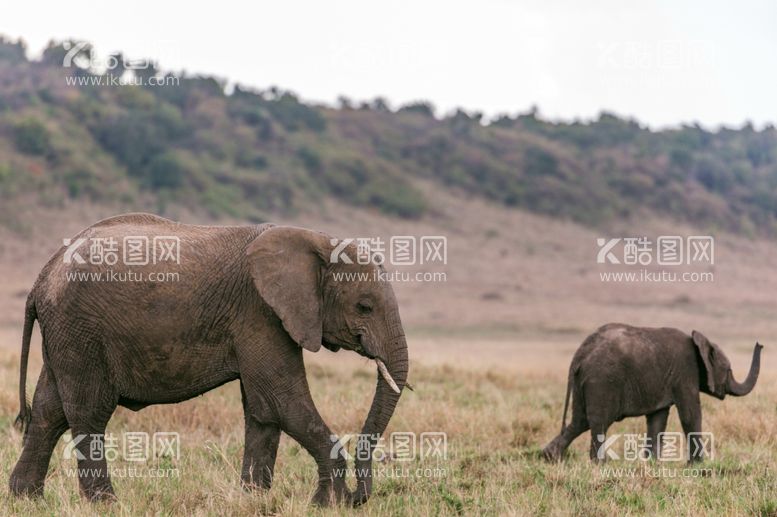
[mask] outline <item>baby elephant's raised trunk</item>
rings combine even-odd
[[[753,354],[750,370],[747,377],[743,383],[738,382],[733,378],[733,373],[729,372],[727,387],[727,393],[736,396],[743,396],[749,394],[755,386],[759,374],[760,366],[760,356],[763,346],[758,343],[756,343]]]

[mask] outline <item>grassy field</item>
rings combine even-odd
[[[496,208],[476,200],[451,199],[437,193],[437,217],[407,223],[335,206],[290,222],[344,237],[406,235],[445,235],[448,239],[448,281],[433,284],[403,283],[394,285],[410,343],[411,380],[417,391],[404,394],[387,432],[447,432],[447,460],[400,462],[397,458],[379,463],[373,499],[350,515],[426,515],[430,514],[551,515],[677,514],[688,515],[776,515],[777,430],[777,319],[777,276],[772,265],[777,245],[716,234],[715,281],[701,284],[602,283],[595,257],[597,236],[700,234],[708,232],[649,221],[639,226],[596,231],[574,224]],[[18,364],[24,299],[39,270],[65,237],[112,212],[108,207],[72,206],[66,218],[55,212],[35,223],[27,233],[0,232],[0,443],[0,515],[277,514],[343,514],[344,509],[320,510],[308,505],[317,481],[314,460],[291,439],[282,438],[273,488],[268,493],[245,494],[239,486],[244,426],[238,386],[233,383],[180,405],[151,407],[137,413],[119,409],[109,424],[109,432],[179,432],[181,457],[142,465],[177,470],[177,478],[113,478],[119,501],[111,505],[90,506],[79,497],[76,479],[69,473],[76,461],[64,459],[62,441],[52,461],[43,501],[11,500],[4,486],[21,449],[21,436],[10,426],[18,411]],[[704,396],[704,430],[715,433],[716,457],[685,477],[679,464],[676,477],[641,475],[642,462],[609,462],[602,467],[589,463],[587,433],[576,440],[565,463],[551,466],[540,460],[539,451],[559,431],[568,365],[574,351],[588,332],[609,321],[701,331],[725,350],[739,379],[746,374],[755,339],[765,344],[760,381],[750,396],[721,402]],[[358,432],[369,407],[375,374],[373,365],[353,354],[322,352],[306,356],[313,395],[326,422],[339,436]],[[39,333],[35,329],[28,385],[34,387],[40,365]],[[411,471],[431,466],[445,469],[433,476],[388,477],[397,467]],[[616,423],[610,433],[644,433],[644,418]],[[668,430],[680,430],[676,412],[672,410]],[[173,217],[188,222],[206,222],[182,213]],[[135,464],[115,460],[111,465],[120,470]],[[610,468],[632,469],[618,474]]]
[[[308,504],[317,480],[313,459],[287,436],[282,439],[273,488],[265,493],[245,493],[239,486],[242,452],[242,411],[236,382],[180,405],[151,407],[137,413],[119,408],[110,423],[108,433],[174,431],[180,433],[180,457],[148,461],[139,466],[170,468],[178,474],[165,478],[113,478],[119,501],[113,504],[90,505],[79,497],[76,479],[69,473],[76,461],[63,459],[63,441],[58,445],[50,468],[44,499],[35,501],[10,499],[5,490],[0,491],[0,515],[127,515],[150,514],[227,515],[263,514],[446,515],[628,515],[632,514],[735,515],[776,515],[777,507],[775,492],[777,375],[767,347],[760,383],[749,397],[719,401],[704,397],[705,430],[715,433],[715,458],[683,477],[684,464],[612,461],[600,466],[588,462],[588,433],[574,443],[564,464],[548,465],[539,456],[540,449],[559,429],[568,360],[577,341],[570,337],[565,344],[505,337],[464,345],[453,338],[411,338],[412,362],[410,378],[417,391],[404,394],[388,432],[447,432],[447,460],[417,459],[409,462],[386,458],[375,466],[380,471],[372,500],[359,510],[318,509]],[[324,352],[308,356],[308,375],[318,407],[331,428],[340,435],[357,432],[369,406],[374,377],[373,366],[351,355]],[[10,426],[17,412],[18,354],[4,347],[0,359],[0,459],[4,483],[20,452],[21,436]],[[749,357],[744,343],[727,349],[737,372],[744,371]],[[610,433],[644,433],[644,420],[630,419],[613,426]],[[645,465],[654,471],[663,465],[676,470],[676,478],[665,472],[661,478],[638,474]],[[33,356],[30,385],[40,366],[40,355]],[[138,465],[118,460],[110,464],[119,470]],[[679,430],[679,422],[673,410],[668,430]],[[398,468],[412,473],[408,476],[388,476]],[[634,471],[636,475],[614,472],[619,467]],[[443,359],[446,348],[453,351],[450,362]],[[438,467],[436,471],[417,472],[417,468]],[[507,349],[516,357],[503,361]]]

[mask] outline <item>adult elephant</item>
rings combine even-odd
[[[607,430],[612,423],[627,417],[646,415],[648,435],[652,455],[657,458],[660,453],[659,433],[665,432],[670,407],[676,404],[684,433],[700,433],[702,419],[700,392],[722,399],[727,395],[745,396],[754,388],[759,374],[761,345],[756,343],[748,376],[743,383],[735,381],[729,360],[718,346],[696,331],[690,336],[680,330],[671,328],[644,328],[612,323],[603,326],[585,340],[575,354],[570,367],[561,432],[543,450],[544,458],[553,461],[560,460],[568,446],[577,436],[590,429],[591,433],[590,459],[603,459],[600,448],[605,441]],[[689,436],[689,460],[701,460],[704,450],[698,434]],[[572,423],[566,426],[566,416],[571,392],[573,395]]]
[[[237,227],[188,226],[149,214],[127,214],[106,219],[84,230],[54,255],[41,272],[27,300],[22,350],[19,424],[26,429],[22,454],[9,479],[13,494],[41,494],[53,448],[65,429],[103,439],[106,425],[118,404],[136,411],[148,405],[183,401],[239,378],[245,419],[245,447],[242,476],[245,487],[270,487],[281,430],[296,440],[315,458],[320,479],[313,500],[318,504],[366,502],[372,489],[372,453],[397,404],[408,374],[407,346],[392,286],[379,278],[380,267],[332,255],[334,241],[324,234],[305,229],[268,225]],[[344,348],[376,361],[378,373],[374,398],[362,431],[362,453],[357,461],[357,491],[351,494],[345,483],[346,462],[342,455],[332,459],[333,435],[315,408],[306,379],[302,349],[315,353],[323,346],[333,351]],[[77,444],[81,492],[91,500],[115,496],[104,459],[90,459],[87,439]],[[44,363],[30,409],[26,402],[26,371],[31,331],[36,317],[42,330]],[[95,244],[119,254],[91,261],[84,258]],[[116,272],[135,275],[116,282]],[[337,278],[345,272],[353,274],[350,279]],[[353,247],[344,250],[353,259]]]

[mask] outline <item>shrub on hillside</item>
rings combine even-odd
[[[34,118],[28,118],[16,124],[13,128],[13,137],[16,148],[21,152],[30,155],[35,155],[39,156],[46,155],[51,149],[50,135],[48,129],[38,120]]]
[[[150,161],[146,177],[149,186],[154,190],[163,188],[174,189],[182,187],[185,174],[185,167],[173,152],[166,152],[156,156]]]
[[[326,120],[317,109],[300,103],[296,96],[290,93],[285,93],[276,100],[268,101],[266,105],[273,118],[279,121],[284,128],[289,131],[295,131],[303,129],[308,129],[318,132],[324,131],[326,127]]]

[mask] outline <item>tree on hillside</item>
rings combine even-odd
[[[48,65],[59,66],[70,69],[76,69],[89,70],[92,64],[94,53],[91,44],[83,41],[68,40],[60,43],[50,41],[44,50],[42,55],[41,62]]]
[[[430,102],[426,101],[416,101],[404,105],[399,108],[398,113],[417,113],[431,118],[435,118],[435,109],[434,105]]]
[[[0,61],[6,61],[15,64],[26,62],[26,44],[20,39],[14,42],[0,35]]]

